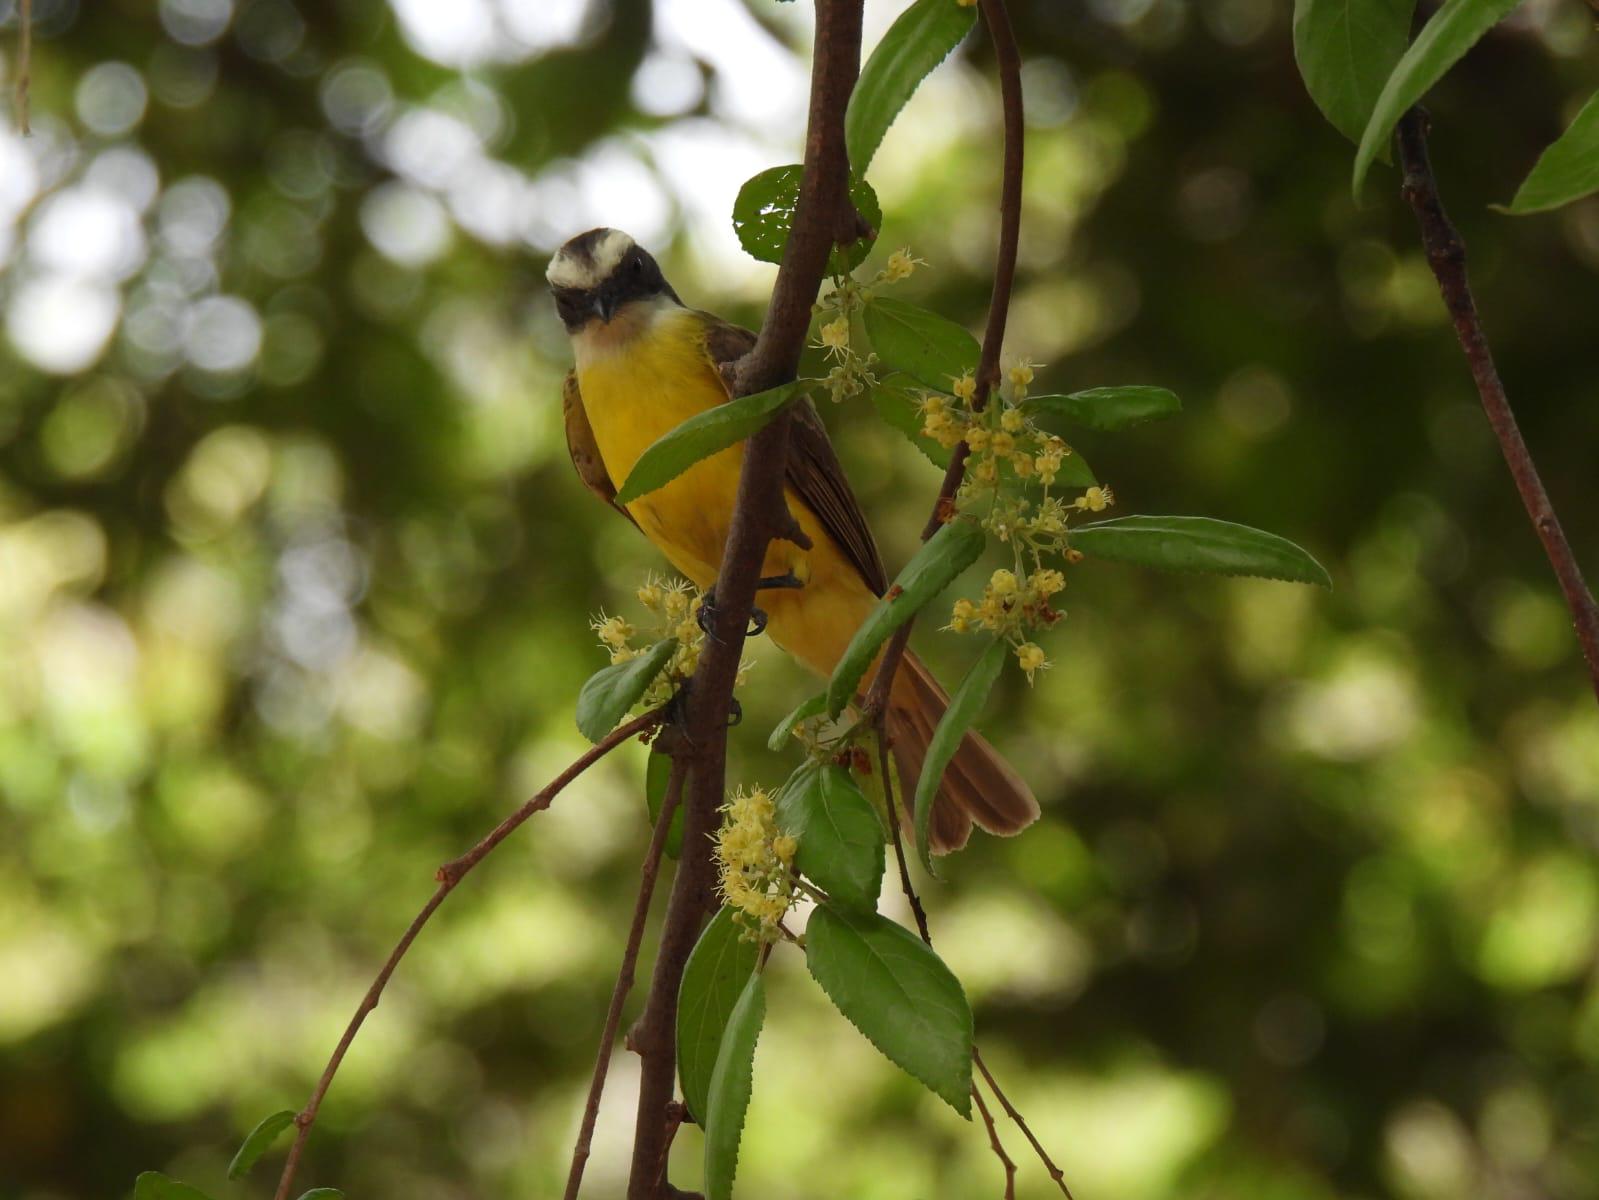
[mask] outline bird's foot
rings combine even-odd
[[[719,641],[714,630],[716,615],[715,586],[704,591],[696,617],[697,626],[713,641]],[[778,576],[762,577],[757,581],[756,590],[799,589],[805,584],[791,571]],[[750,625],[746,632],[746,637],[758,636],[766,630],[769,620],[768,614],[757,606],[751,608]]]

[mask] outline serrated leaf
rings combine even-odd
[[[650,650],[628,661],[607,666],[590,677],[581,688],[576,705],[576,720],[579,730],[592,742],[598,743],[617,725],[643,696],[652,681],[669,663],[677,645],[676,640],[669,638],[655,644]]]
[[[646,800],[649,819],[652,829],[657,822],[666,797],[674,760],[669,756],[652,747],[646,764]],[[667,857],[676,860],[680,855],[683,835],[684,809],[681,802],[674,813],[663,849]]]
[[[1409,39],[1416,0],[1295,0],[1293,34],[1295,58],[1309,94],[1329,122],[1358,144],[1384,85],[1403,54]]]
[[[803,722],[824,712],[826,707],[826,693],[819,693],[810,697],[797,706],[775,726],[768,739],[768,748],[774,751],[782,750],[793,735],[795,729]]]
[[[191,1186],[172,1179],[159,1172],[149,1171],[140,1174],[135,1181],[134,1200],[212,1200],[208,1195]]]
[[[807,968],[842,1014],[884,1054],[969,1120],[973,1029],[972,1012],[958,981],[934,952],[907,930],[875,913],[855,912],[821,904],[813,912],[806,930]]]
[[[870,802],[846,770],[825,764],[795,787],[785,787],[778,798],[777,823],[799,841],[793,865],[837,903],[849,907],[875,910],[885,867],[885,845],[882,825]]]
[[[776,264],[781,263],[798,204],[803,170],[798,163],[766,169],[747,180],[741,187],[733,207],[733,225],[742,247],[757,260]],[[861,263],[869,253],[882,222],[881,208],[875,192],[862,178],[851,177],[850,198],[856,210],[873,232],[841,249],[835,247],[829,258],[828,274],[845,274]]]
[[[1307,552],[1283,537],[1250,527],[1208,518],[1184,516],[1134,516],[1077,527],[1070,531],[1070,546],[1088,556],[1160,569],[1258,577],[1332,587],[1326,570]]]
[[[969,670],[953,695],[929,743],[919,776],[914,804],[916,842],[924,867],[934,874],[929,836],[934,803],[946,769],[956,753],[965,734],[980,713],[993,686],[1004,666],[1010,648],[1004,640],[996,639]]]
[[[270,1115],[257,1124],[244,1140],[229,1166],[227,1176],[231,1180],[241,1179],[270,1148],[284,1130],[293,1124],[296,1115],[294,1111],[285,1110]]]
[[[1599,190],[1599,91],[1585,104],[1562,135],[1544,151],[1518,190],[1512,202],[1500,210],[1515,215],[1524,215],[1556,208]]]
[[[982,350],[977,339],[963,327],[930,310],[887,297],[875,297],[864,306],[862,319],[873,349],[887,366],[903,372],[925,386],[947,393],[953,381],[976,368]]]
[[[1024,411],[1057,416],[1102,433],[1120,431],[1148,421],[1175,415],[1181,411],[1180,399],[1172,392],[1163,388],[1144,385],[1129,385],[1092,388],[1064,395],[1045,394],[1028,397],[1023,405]]]
[[[768,424],[792,398],[800,386],[797,381],[725,402],[699,413],[680,424],[651,444],[638,459],[617,494],[616,502],[624,505],[664,486],[699,462],[748,438]]]
[[[953,452],[923,433],[924,419],[920,410],[920,396],[926,390],[904,375],[896,373],[882,380],[870,390],[872,404],[882,419],[905,436],[935,465],[941,468],[947,468]]]
[[[1368,169],[1402,116],[1490,29],[1517,7],[1522,0],[1446,0],[1404,53],[1383,87],[1361,137],[1354,165],[1352,187],[1357,200]]]
[[[976,9],[947,0],[917,0],[898,17],[874,49],[862,69],[846,113],[846,142],[849,160],[857,175],[864,175],[886,132],[923,79],[953,51],[975,24]]]
[[[853,699],[863,676],[881,647],[894,631],[933,598],[981,555],[985,540],[984,532],[975,522],[958,517],[942,527],[916,553],[853,636],[835,668],[827,688],[828,715],[836,718]]]
[[[705,1126],[704,1168],[706,1200],[731,1200],[741,1134],[752,1090],[754,1053],[765,1014],[764,982],[760,973],[751,974],[732,1011],[720,1045],[710,1085]]]
[[[731,909],[723,907],[706,926],[689,957],[680,985],[677,1018],[677,1043],[679,1074],[685,1102],[695,1121],[703,1124],[708,1110],[707,1098],[723,1033],[745,983],[755,970],[758,956],[758,943],[742,939]]]

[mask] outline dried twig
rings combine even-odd
[[[596,1057],[594,1070],[564,1194],[564,1200],[577,1200],[587,1160],[590,1156],[593,1135],[623,1006],[634,982],[635,970],[661,859],[673,820],[681,799],[685,767],[674,761],[665,796],[641,870],[641,882],[623,957],[610,1001]]]
[[[1016,1164],[1007,1153],[999,1136],[991,1113],[978,1088],[974,1083],[971,1094],[990,1138],[991,1149],[1002,1165],[1005,1175],[1004,1200],[1015,1200],[1015,1188]]]
[[[665,709],[655,709],[620,726],[562,771],[554,780],[505,819],[467,853],[441,866],[436,873],[438,887],[405,931],[362,1000],[328,1062],[305,1108],[295,1118],[297,1132],[284,1166],[274,1200],[287,1200],[310,1132],[328,1088],[366,1017],[375,1009],[392,974],[425,924],[459,882],[511,833],[535,813],[548,807],[564,788],[606,754],[638,734],[659,724],[664,719]]]
[[[1469,283],[1464,242],[1443,207],[1427,149],[1428,117],[1421,108],[1412,108],[1398,125],[1399,161],[1403,171],[1402,194],[1417,215],[1426,256],[1452,320],[1489,423],[1497,439],[1529,517],[1543,545],[1575,625],[1595,694],[1599,699],[1599,605],[1586,584],[1517,423],[1495,365]]]
[[[1024,1135],[1049,1174],[1067,1200],[1072,1200],[1072,1193],[1065,1181],[1063,1173],[1038,1140],[1023,1117],[1000,1087],[982,1058],[980,1051],[974,1048],[973,1059],[980,1072],[1008,1116]]]
[[[684,849],[674,884],[647,1003],[632,1040],[642,1059],[641,1084],[627,1200],[655,1200],[672,1190],[661,1171],[671,1126],[669,1111],[675,1084],[675,1027],[678,989],[686,961],[714,897],[710,837],[724,793],[727,718],[741,651],[767,546],[774,536],[794,538],[797,531],[783,495],[790,419],[783,413],[747,442],[735,510],[716,585],[712,633],[689,688],[686,732],[692,756],[691,778],[685,799]],[[847,199],[848,162],[844,146],[843,118],[859,67],[862,0],[818,0],[807,145],[795,217],[767,314],[754,348],[732,371],[735,395],[762,390],[794,378],[817,294]]]

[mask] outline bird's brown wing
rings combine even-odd
[[[590,491],[632,522],[632,516],[616,502],[617,489],[610,478],[602,459],[584,407],[575,372],[571,370],[565,378],[562,395],[564,425],[570,456],[579,478]]]
[[[874,540],[820,418],[809,398],[804,398],[790,409],[793,415],[787,470],[787,482],[821,521],[824,529],[854,564],[872,591],[881,596],[887,589],[886,574]],[[706,350],[713,363],[719,366],[744,356],[754,344],[757,335],[708,313],[698,313],[706,327]]]

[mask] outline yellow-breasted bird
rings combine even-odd
[[[704,459],[661,488],[623,506],[616,505],[617,490],[648,446],[684,421],[730,398],[718,366],[743,356],[756,335],[682,304],[652,256],[620,230],[598,228],[576,236],[559,249],[546,274],[573,347],[576,368],[567,376],[563,398],[566,433],[573,462],[585,486],[632,520],[678,570],[704,590],[714,586],[734,507],[744,447],[737,445]],[[786,482],[786,501],[813,546],[807,551],[785,540],[771,543],[762,569],[764,579],[792,576],[787,587],[760,595],[773,641],[825,678],[888,585],[876,545],[815,409],[804,399],[795,406]],[[968,733],[946,772],[931,817],[931,848],[941,854],[964,846],[974,823],[995,834],[1014,834],[1035,820],[1040,810],[1028,786],[982,737]],[[885,716],[903,789],[912,794],[933,731],[947,706],[948,696],[917,657],[907,654],[894,682]]]

